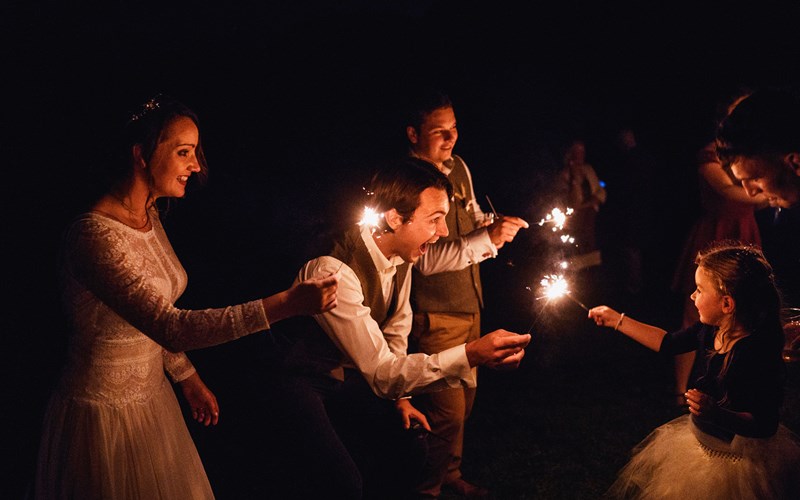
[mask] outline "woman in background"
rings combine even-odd
[[[761,247],[761,238],[754,211],[768,205],[765,196],[749,197],[728,167],[724,168],[717,156],[715,139],[716,126],[739,102],[751,93],[748,89],[741,87],[734,90],[733,95],[721,100],[717,105],[716,117],[705,144],[696,155],[697,172],[700,200],[700,213],[689,231],[673,279],[672,290],[684,298],[683,303],[681,327],[686,328],[698,321],[698,313],[690,297],[694,285],[695,255],[717,241],[734,240]],[[676,356],[674,363],[674,385],[673,392],[676,404],[685,405],[684,395],[689,381],[694,360],[694,352]]]

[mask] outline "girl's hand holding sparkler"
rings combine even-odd
[[[594,320],[598,326],[615,327],[616,331],[624,320],[624,313],[620,313],[613,309],[603,305],[592,308],[588,311],[588,317]]]
[[[654,351],[659,352],[663,339],[667,332],[660,328],[634,320],[626,315],[604,305],[591,308],[588,312],[588,317],[594,320],[597,325],[612,328],[616,331],[619,331],[637,342]]]
[[[500,329],[483,336],[476,340],[467,343],[465,347],[468,360],[471,367],[480,366],[486,366],[496,369],[516,369],[524,356],[524,349],[530,341],[532,335],[528,334],[522,335]]]

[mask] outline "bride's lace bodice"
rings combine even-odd
[[[200,310],[180,310],[173,305],[187,285],[186,273],[175,254],[154,211],[152,230],[141,232],[100,214],[88,213],[77,218],[66,233],[62,268],[63,300],[72,328],[67,369],[61,387],[78,399],[116,406],[147,399],[154,389],[165,382],[164,369],[174,381],[183,380],[195,371],[183,351],[211,346],[270,328],[260,300],[224,308]]]

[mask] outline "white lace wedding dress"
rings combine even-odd
[[[97,213],[83,214],[72,223],[65,237],[63,269],[63,299],[71,324],[68,359],[62,378],[50,400],[44,421],[34,490],[36,498],[125,499],[213,499],[212,490],[165,371],[175,383],[185,379],[196,371],[182,351],[210,346],[270,328],[260,300],[226,308],[189,311],[172,306],[187,286],[187,277],[160,224],[156,211],[152,213],[153,229],[143,233]]]

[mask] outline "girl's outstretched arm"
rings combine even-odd
[[[667,332],[660,328],[637,321],[604,305],[591,308],[588,313],[588,317],[594,320],[598,326],[603,326],[612,328],[621,332],[632,339],[656,352],[660,350],[662,341]]]

